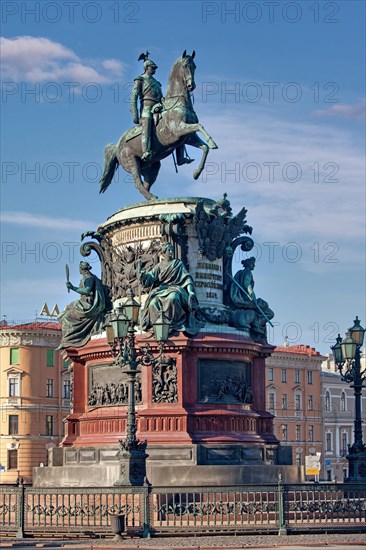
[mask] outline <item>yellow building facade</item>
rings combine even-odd
[[[55,322],[35,322],[20,324],[10,324],[3,321],[0,327],[0,405],[1,409],[0,428],[1,445],[0,452],[0,482],[12,484],[22,477],[25,483],[32,483],[32,467],[46,465],[48,448],[58,445],[63,435],[63,420],[70,411],[71,393],[70,374],[59,352],[55,351],[60,342],[61,336],[60,326]]]
[[[271,356],[266,359],[266,409],[275,416],[274,421],[275,435],[283,446],[290,447],[292,452],[292,464],[305,467],[305,457],[319,453],[323,456],[322,390],[321,369],[321,364],[324,358],[321,354],[309,346],[301,345],[276,347]]]

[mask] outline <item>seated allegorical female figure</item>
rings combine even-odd
[[[162,258],[160,262],[151,270],[147,272],[141,271],[141,281],[145,288],[151,288],[141,314],[141,322],[142,328],[146,331],[151,331],[154,323],[159,317],[161,313],[170,324],[170,336],[181,331],[190,335],[195,335],[203,325],[195,316],[199,306],[196,295],[193,279],[181,260],[174,258],[174,253],[173,246],[169,243],[164,243],[161,250]]]
[[[62,349],[70,346],[75,347],[83,347],[89,340],[93,331],[96,331],[102,328],[106,306],[104,289],[102,283],[98,277],[91,273],[92,266],[87,262],[81,261],[79,265],[79,270],[82,276],[79,287],[76,287],[69,282],[66,283],[67,288],[72,290],[81,295],[80,299],[73,302],[66,306],[65,310],[58,316],[62,329],[62,338],[61,343],[58,349]]]

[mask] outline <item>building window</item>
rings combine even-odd
[[[332,471],[331,469],[327,469],[327,481],[332,481]]]
[[[345,481],[346,480],[348,476],[348,472],[347,468],[344,468],[343,471],[343,481]]]
[[[310,395],[308,397],[308,410],[313,410],[314,406],[313,408],[313,397],[314,396]]]
[[[326,451],[332,451],[332,435],[329,431],[327,434],[326,432]]]
[[[346,456],[347,454],[347,433],[342,433],[341,436],[341,456]]]
[[[325,395],[325,409],[326,411],[330,411],[331,409],[331,403],[330,394],[328,390]]]
[[[8,450],[8,470],[17,470],[18,468],[18,450],[16,449],[11,449],[13,450]]]
[[[301,411],[301,396],[300,394],[296,394],[295,397],[295,410],[297,411]]]
[[[51,398],[54,397],[54,380],[52,379],[47,379],[47,392],[46,396]]]
[[[9,415],[9,425],[8,423],[9,429],[9,435],[17,435],[18,433],[18,415]]]
[[[296,466],[301,466],[302,462],[301,461],[301,453],[296,453],[296,459],[295,457]]]
[[[286,369],[282,369],[281,374],[281,378],[282,382],[286,382],[287,380],[287,378]]]
[[[310,369],[307,374],[308,380],[308,384],[312,384],[313,382],[313,373]]]
[[[297,369],[295,371],[295,383],[300,383],[300,371],[301,370]]]
[[[70,399],[71,391],[71,387],[70,380],[68,379],[63,381],[63,398],[66,399]]]
[[[340,402],[341,406],[341,411],[346,411],[346,396],[344,392],[341,393],[341,398]]]
[[[288,399],[287,394],[283,394],[282,397],[282,408],[283,410],[287,410],[288,408]]]
[[[270,410],[274,410],[275,408],[275,394],[271,392],[270,394],[269,392],[269,408]]]
[[[19,390],[19,378],[17,377],[11,377],[7,380],[9,380],[9,388],[8,386],[9,392],[9,397],[17,397],[20,395]]]
[[[314,427],[315,426],[311,425],[309,427],[309,434],[308,432],[309,439],[308,437],[309,442],[314,442]]]
[[[301,427],[300,425],[296,425],[296,440],[297,442],[301,441]]]
[[[269,368],[268,371],[268,381],[273,381],[273,368]]]
[[[46,418],[46,434],[47,436],[51,436],[54,435],[54,417],[51,415],[47,415]]]
[[[47,350],[47,366],[54,366],[54,350]]]
[[[287,425],[283,425],[281,426],[282,436],[282,440],[286,442],[288,441],[288,427]]]
[[[19,365],[19,348],[11,348],[10,351],[10,365]]]

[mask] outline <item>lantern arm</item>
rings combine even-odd
[[[354,359],[350,359],[346,360],[340,364],[338,364],[338,369],[341,376],[341,379],[347,383],[355,383],[359,386],[364,387],[364,383],[366,379],[366,367],[362,369],[359,356]]]
[[[349,384],[350,383],[354,382],[355,378],[353,370],[352,365],[347,364],[347,366],[345,370],[344,371],[342,367],[338,369],[340,370],[339,371],[341,376],[341,380]]]
[[[159,351],[157,355],[153,354],[150,344],[147,344],[142,350],[141,348],[137,351],[139,358],[139,365],[144,366],[153,366],[162,357],[164,349],[165,342],[161,341],[157,343]]]
[[[363,384],[363,383],[366,379],[366,366],[364,369],[360,371],[360,376],[362,384]]]

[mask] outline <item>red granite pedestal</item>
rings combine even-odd
[[[139,440],[147,439],[149,445],[186,444],[246,444],[256,448],[274,447],[278,443],[273,434],[273,416],[265,410],[265,357],[273,351],[271,346],[258,344],[232,334],[221,336],[214,334],[205,334],[189,339],[182,335],[168,341],[163,354],[175,358],[177,371],[177,401],[172,403],[154,403],[152,399],[152,367],[141,367],[142,395],[142,404],[137,406],[137,423]],[[88,405],[88,397],[90,390],[90,369],[97,365],[107,366],[114,362],[105,338],[91,340],[84,348],[69,348],[66,353],[73,364],[74,381],[73,412],[67,419],[67,433],[62,446],[116,445],[123,436],[125,431],[127,405],[95,407]],[[252,403],[198,403],[199,366],[201,360],[213,360],[219,363],[223,369],[238,362],[239,369],[243,362],[249,363],[252,393]],[[148,341],[142,338],[140,342]]]
[[[136,407],[137,417],[137,437],[148,442],[147,452],[149,456],[147,467],[149,481],[155,484],[205,484],[276,481],[276,454],[278,443],[273,434],[273,416],[265,410],[265,357],[272,352],[272,346],[257,343],[233,332],[218,334],[203,333],[193,338],[187,338],[182,335],[169,339],[163,354],[175,359],[177,389],[175,402],[154,402],[152,367],[141,367],[142,400]],[[116,458],[119,440],[125,437],[127,405],[90,406],[89,401],[92,369],[115,369],[109,348],[105,338],[95,338],[82,348],[68,348],[67,355],[73,366],[73,412],[68,416],[66,434],[61,449],[54,450],[54,454],[63,452],[62,464],[68,468],[67,480],[75,467],[88,466],[89,475],[110,484],[118,478],[118,462]],[[240,373],[243,368],[247,371],[244,376],[251,391],[245,402],[229,402],[224,389],[221,397],[207,395],[205,389],[217,371],[223,379]],[[113,467],[107,476],[95,473],[109,467]],[[147,339],[137,336],[137,345],[144,345]],[[157,353],[157,347],[153,341],[150,348]]]

